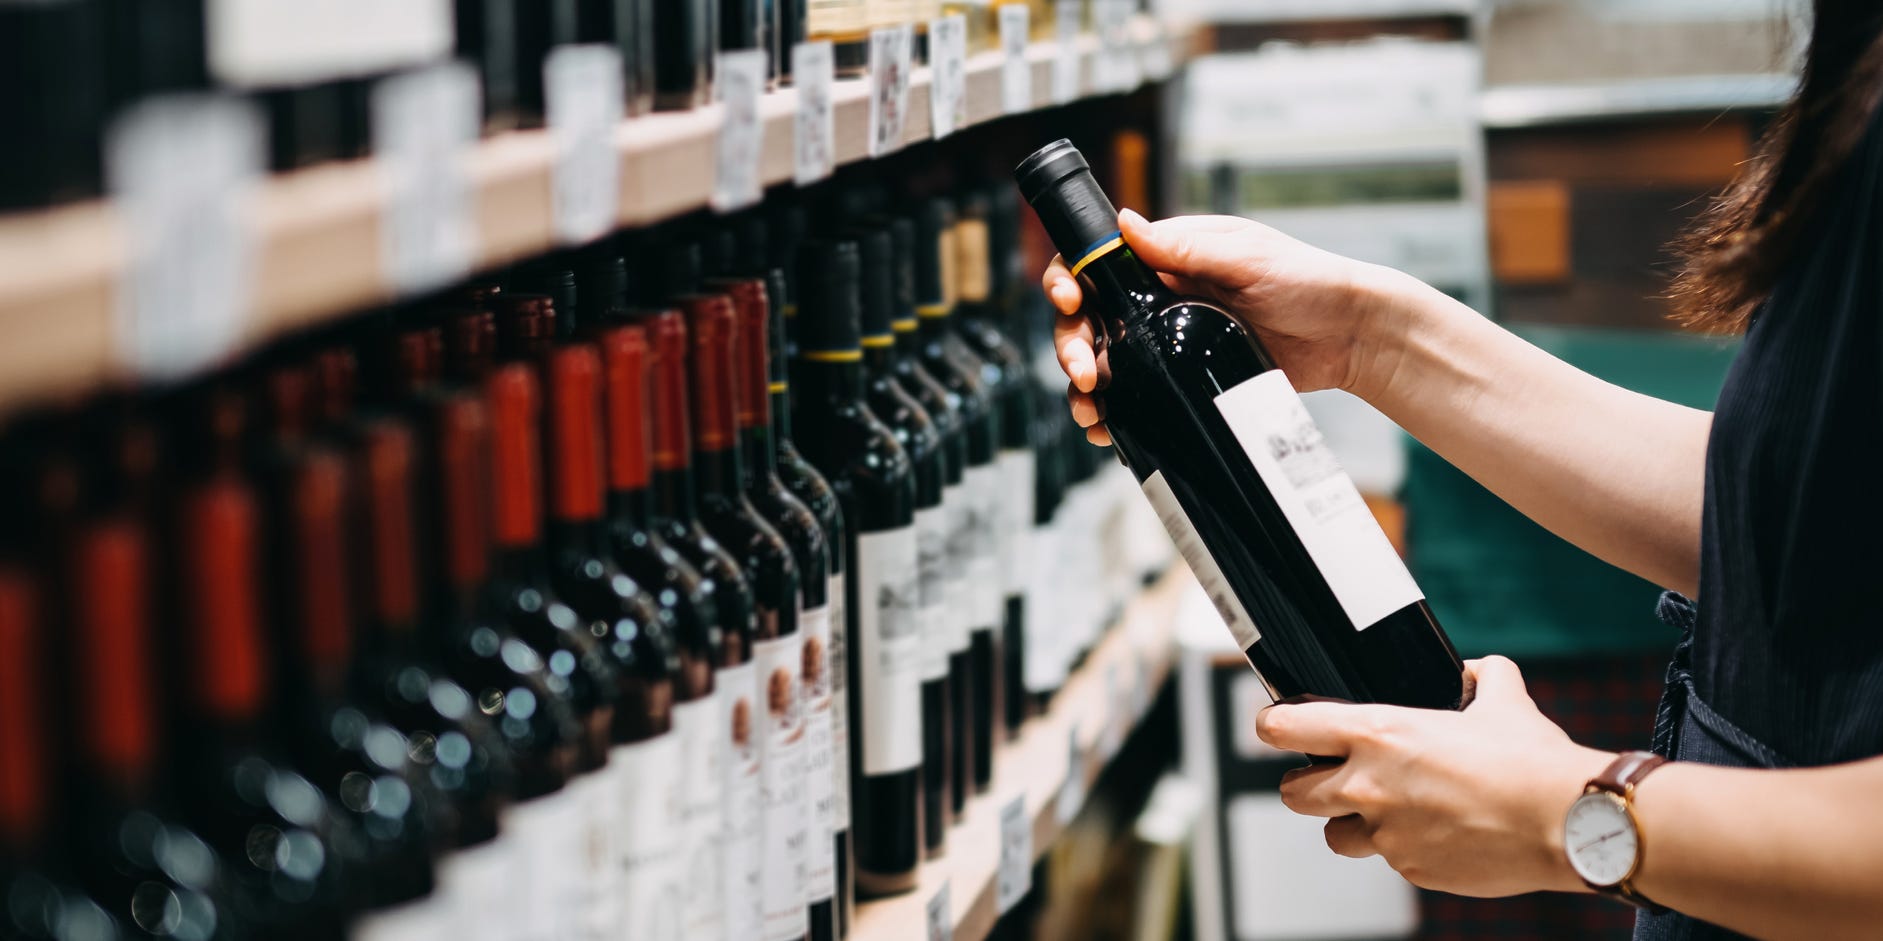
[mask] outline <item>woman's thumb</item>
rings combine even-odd
[[[1214,280],[1219,259],[1212,257],[1194,226],[1181,224],[1190,220],[1183,217],[1153,223],[1132,209],[1125,209],[1119,213],[1120,230],[1124,240],[1135,254],[1155,271],[1208,281]]]

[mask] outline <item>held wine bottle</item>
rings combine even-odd
[[[841,848],[836,841],[834,780],[845,763],[833,753],[831,717],[836,681],[832,670],[834,641],[830,592],[830,547],[816,516],[778,478],[776,453],[772,444],[768,366],[771,316],[766,281],[756,278],[727,278],[708,282],[732,298],[738,321],[736,343],[736,415],[743,472],[742,488],[755,510],[789,543],[800,574],[802,655],[801,697],[805,714],[805,766],[810,838],[805,853],[811,941],[830,941],[838,936],[836,860]]]
[[[953,209],[945,199],[931,199],[922,206],[916,218],[916,277],[921,361],[956,397],[965,461],[953,552],[962,560],[963,607],[968,629],[956,644],[966,655],[967,669],[957,690],[964,721],[955,724],[960,759],[955,771],[957,814],[961,811],[969,792],[991,781],[992,734],[994,729],[995,645],[1001,610],[996,516],[999,512],[998,419],[991,393],[982,380],[982,361],[965,344],[951,326],[956,299]]]
[[[831,624],[830,664],[831,798],[829,814],[835,857],[834,868],[838,937],[846,937],[854,906],[854,879],[851,863],[850,759],[848,661],[854,619],[845,594],[847,563],[844,520],[836,493],[824,476],[799,453],[791,435],[791,399],[788,372],[786,313],[792,295],[784,256],[794,255],[798,237],[785,227],[764,227],[765,236],[747,236],[748,248],[766,242],[772,262],[766,278],[769,310],[768,351],[769,398],[772,421],[771,441],[779,480],[816,516],[829,552],[828,598]],[[755,251],[752,258],[768,254]]]
[[[1271,357],[1229,314],[1207,303],[1177,296],[1124,244],[1117,231],[1115,212],[1075,146],[1062,139],[1035,152],[1014,171],[1021,190],[1078,278],[1094,313],[1112,374],[1105,395],[1107,421],[1118,450],[1270,692],[1279,698],[1304,694],[1429,708],[1457,708],[1463,695],[1461,664],[1420,592]]]
[[[902,384],[895,368],[895,336],[892,324],[895,314],[895,260],[892,236],[887,228],[864,228],[855,232],[861,266],[860,301],[861,344],[866,382],[866,405],[892,432],[911,460],[916,482],[915,522],[918,554],[916,617],[921,646],[920,673],[923,723],[924,847],[930,859],[941,855],[953,816],[951,700],[947,694],[951,646],[947,573],[949,523],[942,505],[944,477],[943,446],[938,429],[922,405]]]
[[[855,692],[850,708],[853,866],[858,895],[879,896],[914,889],[922,849],[920,643],[915,617],[918,561],[914,527],[915,480],[907,454],[865,404],[858,302],[859,259],[855,242],[817,239],[801,247],[796,270],[798,354],[792,375],[800,393],[794,400],[796,437],[805,456],[827,476],[839,496],[847,529],[845,550],[851,564],[846,600],[856,630],[850,636],[849,685]]]

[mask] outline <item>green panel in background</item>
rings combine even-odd
[[[1403,500],[1408,510],[1408,544],[1411,566],[1431,605],[1462,655],[1472,657],[1495,652],[1515,657],[1669,650],[1678,637],[1653,616],[1658,587],[1599,561],[1533,523],[1420,444],[1411,442]],[[1644,393],[1701,408],[1712,408],[1737,342],[1670,333],[1511,325],[1513,331],[1541,348],[1601,378]]]

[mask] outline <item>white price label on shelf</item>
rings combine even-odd
[[[1056,816],[1059,824],[1063,827],[1071,822],[1077,815],[1087,796],[1086,780],[1086,756],[1079,744],[1079,728],[1076,723],[1068,730],[1068,770],[1057,797]]]
[[[1033,865],[1032,824],[1025,806],[1025,794],[1017,796],[1000,810],[1000,851],[996,876],[996,896],[997,914],[1004,915],[1030,891]]]
[[[623,73],[618,49],[605,44],[561,45],[552,51],[543,64],[548,124],[557,155],[553,169],[553,218],[557,240],[568,245],[590,241],[612,230],[620,191],[620,164],[614,148],[614,134],[623,117]]]
[[[1056,0],[1055,13],[1056,49],[1053,67],[1052,100],[1057,104],[1065,104],[1077,99],[1081,93],[1082,59],[1079,50],[1079,40],[1084,12],[1083,0]]]
[[[767,81],[768,57],[764,50],[746,50],[722,54],[718,60],[718,79],[721,96],[722,121],[717,143],[717,170],[711,203],[715,209],[724,212],[752,205],[760,201],[763,194],[760,166],[763,144],[763,127],[758,105]]]
[[[954,933],[953,929],[951,896],[949,883],[945,881],[929,899],[926,908],[926,936],[929,941],[952,941]]]
[[[387,191],[387,205],[381,224],[382,264],[396,292],[412,294],[440,288],[467,275],[476,255],[476,233],[466,161],[478,137],[481,118],[480,88],[476,73],[465,63],[453,62],[392,76],[379,82],[372,92],[371,114],[374,149]]]
[[[792,75],[798,97],[794,130],[794,181],[799,186],[805,186],[830,176],[834,168],[834,51],[828,40],[796,44],[792,50]]]
[[[1132,6],[1130,0],[1094,0],[1093,12],[1095,25],[1100,41],[1099,65],[1094,82],[1098,91],[1106,93],[1124,93],[1135,89],[1137,67],[1136,52],[1131,42],[1130,29]]]
[[[965,16],[957,14],[931,21],[928,28],[931,69],[930,103],[932,138],[940,140],[966,124],[966,67],[967,49]]]
[[[1100,747],[1102,759],[1109,763],[1121,748],[1129,722],[1118,663],[1114,661],[1106,665],[1105,675],[1106,705],[1106,724],[1101,736]]]
[[[912,67],[913,33],[911,24],[879,29],[871,32],[868,64],[872,86],[869,113],[869,156],[876,157],[899,150],[904,143]]]
[[[1031,110],[1033,106],[1032,71],[1027,55],[1030,36],[1030,11],[1028,5],[1010,4],[999,7],[999,26],[1000,42],[1004,55],[1002,70],[1002,99],[1004,113],[1013,114]]]
[[[128,110],[110,127],[105,150],[107,182],[125,230],[126,262],[116,298],[116,350],[120,363],[142,378],[176,379],[216,363],[232,350],[242,334],[251,296],[255,237],[248,224],[251,194],[263,167],[265,123],[253,106],[243,100],[211,95],[173,95],[147,99]]]
[[[1134,678],[1132,694],[1132,702],[1134,718],[1133,725],[1142,720],[1149,710],[1151,703],[1150,669],[1143,657],[1136,657],[1132,662],[1134,666]]]
[[[1175,70],[1175,65],[1171,49],[1171,38],[1160,21],[1156,26],[1150,37],[1142,47],[1140,59],[1142,73],[1145,79],[1154,82],[1161,82],[1171,77]]]

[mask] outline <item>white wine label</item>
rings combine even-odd
[[[800,188],[828,177],[834,169],[834,53],[830,41],[799,43],[792,50],[792,77],[797,96],[794,131],[794,181]]]
[[[900,149],[904,143],[912,66],[913,42],[912,24],[872,30],[869,43],[869,72],[872,85],[869,113],[869,155],[878,157]]]
[[[1035,457],[1030,449],[1006,449],[999,452],[998,465],[1003,484],[1003,499],[1000,522],[1007,533],[1006,550],[1001,561],[1006,575],[1006,597],[1011,598],[1023,596],[1027,588],[1032,561],[1032,536],[1035,512]]]
[[[618,49],[605,44],[563,45],[553,49],[543,64],[547,119],[556,154],[552,176],[554,229],[559,242],[575,245],[596,239],[613,228],[620,191],[620,165],[614,145],[615,133],[624,115],[624,78]]]
[[[620,789],[617,794],[623,818],[617,849],[621,904],[627,937],[681,937],[684,929],[681,845],[683,835],[682,748],[677,734],[668,733],[634,744],[617,746],[610,751],[610,764],[621,763]]]
[[[891,774],[917,768],[922,756],[920,681],[921,641],[917,616],[917,551],[914,525],[881,532],[859,534],[853,567],[858,589],[858,628],[853,655],[859,658],[862,729],[862,770],[865,775]]]
[[[915,512],[918,555],[918,617],[922,648],[921,679],[925,682],[941,679],[947,676],[954,629],[949,608],[948,552],[949,520],[945,507],[939,505]]]
[[[714,692],[692,701],[677,703],[672,708],[673,735],[678,739],[680,756],[681,822],[680,855],[684,937],[723,937],[724,926],[722,912],[725,890],[723,883],[725,825],[723,752],[725,717],[723,693],[715,686]]]
[[[622,828],[631,825],[620,798],[625,776],[632,773],[632,768],[613,755],[618,749],[611,750],[611,759],[607,765],[583,775],[565,787],[576,797],[582,832],[580,842],[570,847],[585,898],[582,909],[586,940],[601,941],[618,931],[624,917],[622,894],[618,890],[614,864],[619,855]]]
[[[1003,916],[1030,891],[1033,865],[1033,832],[1032,820],[1026,809],[1025,794],[1020,794],[1000,810],[1000,849],[996,877],[996,896],[997,912]]]
[[[322,0],[316,4],[286,0],[208,0],[205,9],[209,67],[221,84],[241,88],[305,84],[384,72],[440,59],[449,54],[454,42],[453,9],[449,0]]]
[[[437,891],[445,897],[451,924],[451,938],[459,939],[483,936],[509,938],[527,934],[516,927],[519,905],[525,887],[513,882],[512,877],[523,850],[518,836],[507,828],[495,839],[480,845],[459,849],[442,857],[438,863]]]
[[[723,53],[718,56],[716,73],[722,117],[716,152],[717,170],[711,202],[714,209],[724,212],[755,204],[763,197],[760,164],[763,148],[763,125],[758,104],[767,84],[768,60],[766,51],[755,49]]]
[[[793,633],[785,637],[755,642],[753,661],[757,669],[760,695],[757,705],[758,738],[761,748],[761,802],[764,808],[762,858],[762,896],[764,900],[764,937],[770,941],[792,941],[803,938],[807,930],[805,852],[809,826],[809,806],[804,765],[805,709],[800,687],[803,645],[801,635]]]
[[[382,263],[395,291],[410,294],[441,287],[469,273],[477,248],[467,161],[479,134],[481,107],[478,77],[468,64],[454,62],[389,77],[375,84],[372,96],[372,131],[375,155],[388,197],[380,228]]]
[[[832,808],[831,827],[836,834],[850,829],[849,782],[850,765],[849,760],[848,675],[848,639],[853,636],[849,602],[845,594],[847,581],[842,573],[830,576],[828,597],[830,606],[830,636],[828,673],[832,690],[830,712],[832,771]]]
[[[1141,483],[1142,492],[1150,502],[1182,557],[1189,566],[1234,637],[1239,648],[1245,650],[1261,638],[1260,632],[1233,591],[1161,472],[1156,471]]]
[[[176,379],[222,360],[242,335],[251,297],[256,238],[248,231],[249,201],[262,168],[265,124],[253,105],[225,96],[171,95],[149,99],[129,108],[109,129],[105,156],[109,190],[126,232],[124,276],[117,292],[115,349],[121,363],[139,376]]]
[[[926,906],[926,936],[929,941],[953,941],[954,931],[950,884],[945,880],[930,898]]]
[[[349,941],[453,941],[452,928],[447,902],[441,893],[435,891],[432,895],[387,909],[372,911],[357,919],[353,924],[348,934]]]
[[[759,701],[756,667],[751,661],[715,672],[715,686],[722,701],[721,758],[725,777],[724,800],[725,824],[723,885],[725,938],[760,939],[763,921],[762,874],[762,837],[761,770],[756,713]]]
[[[835,785],[837,770],[846,764],[833,750],[831,718],[834,690],[831,650],[833,608],[827,604],[801,613],[799,627],[802,643],[801,688],[805,711],[805,736],[804,761],[808,809],[808,833],[805,857],[806,901],[817,902],[834,897],[836,890],[835,853],[833,835],[838,829]]]
[[[932,137],[938,141],[966,123],[966,83],[967,31],[965,15],[956,14],[934,20],[928,24],[929,55],[931,67],[930,102]]]
[[[1215,403],[1337,600],[1357,630],[1364,630],[1394,612],[1425,597],[1343,469],[1283,372],[1272,369],[1216,396]]]
[[[972,630],[996,629],[1002,620],[1005,577],[1001,570],[1001,544],[1005,530],[1002,518],[1003,489],[1000,470],[994,462],[966,469],[964,480],[971,503],[970,533],[973,539],[972,551],[968,559],[968,578],[971,602]]]
[[[1033,106],[1032,69],[1027,56],[1030,34],[1030,10],[1026,4],[1006,4],[998,8],[1000,44],[1004,54],[1002,70],[1002,98],[1004,112],[1014,114],[1031,110]]]
[[[949,652],[958,654],[968,650],[974,618],[974,602],[969,574],[971,560],[975,551],[974,510],[972,497],[964,481],[944,489],[943,510],[949,524],[946,583],[949,642]]]
[[[581,887],[584,874],[579,871],[577,849],[586,841],[580,815],[581,805],[574,801],[566,785],[564,790],[514,805],[505,812],[502,831],[512,834],[520,851],[513,855],[506,896],[517,901],[516,936],[524,941],[545,941],[581,937],[582,896]]]
[[[1079,37],[1084,16],[1084,0],[1055,0],[1055,31],[1057,45],[1054,60],[1052,94],[1054,104],[1065,104],[1077,99],[1081,94],[1082,60],[1079,49]]]

